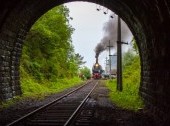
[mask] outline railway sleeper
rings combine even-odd
[[[64,124],[66,120],[60,119],[62,120],[32,120],[28,122],[28,125],[36,125],[34,124],[38,125],[42,124],[40,125],[44,124],[42,125],[46,124],[46,126],[51,125],[58,125],[56,126],[61,125],[63,125]]]

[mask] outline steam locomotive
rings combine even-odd
[[[101,66],[98,62],[98,59],[96,57],[96,63],[93,65],[92,70],[92,78],[97,79],[99,79],[103,76],[101,75],[103,71]]]

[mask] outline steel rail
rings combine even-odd
[[[87,82],[83,85],[82,85],[74,90],[71,91],[67,93],[62,96],[61,96],[58,98],[49,103],[48,103],[45,105],[37,109],[36,109],[33,111],[23,116],[16,120],[15,120],[12,122],[6,125],[7,126],[11,126],[18,123],[23,120],[29,117],[39,111],[51,105],[56,102],[57,102],[66,97],[80,89],[92,81],[89,81]]]
[[[92,89],[87,95],[81,103],[73,113],[64,125],[65,126],[67,126],[71,124],[75,117],[76,117],[77,113],[79,113],[80,110],[85,103],[89,98],[89,97],[97,85],[98,83],[98,81]]]

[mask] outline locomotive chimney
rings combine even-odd
[[[96,57],[96,64],[98,64],[98,57]]]

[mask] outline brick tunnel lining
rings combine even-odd
[[[170,85],[168,85],[170,81],[170,65],[168,60],[170,59],[170,51],[168,48],[170,39],[168,38],[170,34],[168,25],[170,21],[170,3],[166,0],[162,2],[156,1],[141,0],[140,2],[137,0],[120,0],[122,1],[115,0],[113,1],[105,0],[104,6],[105,6],[119,15],[127,24],[131,30],[137,42],[139,48],[141,60],[141,78],[140,93],[145,100],[146,107],[158,114],[158,115],[163,112],[169,113],[170,100],[169,95]],[[20,86],[19,69],[19,61],[22,51],[23,40],[24,40],[27,33],[36,20],[42,15],[54,6],[59,5],[67,1],[45,0],[5,0],[0,6],[0,15],[1,13],[0,22],[0,100],[6,100],[18,95],[22,94]],[[96,3],[103,5],[103,0],[97,0]],[[87,0],[87,2],[95,2],[91,0]],[[75,1],[73,0],[66,0],[69,1]]]

